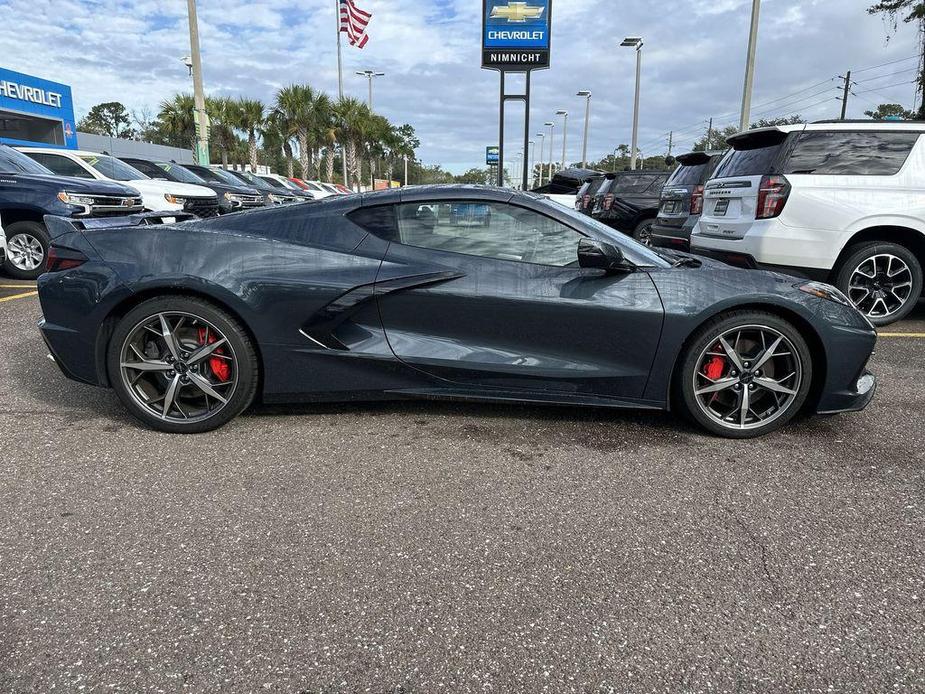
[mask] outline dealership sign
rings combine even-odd
[[[71,148],[77,148],[77,141],[71,89],[66,85],[0,67],[0,142],[23,145],[50,145]]]
[[[497,165],[500,160],[500,148],[497,146],[487,146],[486,149],[486,165]]]
[[[548,68],[550,64],[551,0],[483,0],[483,22],[482,67],[504,71],[521,71]]]

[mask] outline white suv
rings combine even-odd
[[[860,122],[828,122],[757,129],[740,133],[729,139],[730,150],[705,188],[703,214],[692,234],[691,251],[740,266],[775,269],[835,284],[876,325],[885,325],[901,319],[911,311],[922,294],[925,259],[925,136],[925,123],[864,121]]]
[[[219,211],[218,198],[214,191],[203,186],[151,178],[113,156],[84,151],[47,148],[16,147],[22,152],[58,175],[101,180],[111,180],[126,183],[140,192],[145,209],[157,212],[174,212],[185,211],[201,217],[217,216]]]

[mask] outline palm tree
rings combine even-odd
[[[247,135],[249,161],[252,172],[256,173],[258,162],[257,133],[265,124],[266,116],[264,104],[258,100],[243,98],[237,99],[233,125]]]
[[[175,95],[172,99],[161,102],[158,117],[164,131],[173,146],[188,147],[195,149],[196,140],[195,123],[193,115],[194,111],[194,100],[192,95],[184,93]]]
[[[220,151],[223,166],[227,166],[229,162],[229,155],[236,147],[237,136],[234,131],[236,102],[227,97],[206,97],[206,110],[211,123],[211,138]]]
[[[312,88],[293,84],[279,90],[276,95],[274,108],[271,114],[284,141],[284,148],[287,158],[287,167],[290,171],[290,177],[293,168],[291,138],[295,137],[299,141],[300,155],[302,162],[302,175],[307,176],[304,158],[302,155],[303,143],[307,141],[307,136],[302,132],[304,128],[302,124],[307,120],[306,105]]]
[[[320,156],[320,150],[325,143],[330,130],[333,119],[333,105],[326,93],[316,91],[308,109],[308,121],[310,156],[310,161],[313,177],[316,171],[315,162]],[[317,175],[320,177],[320,167]]]
[[[366,139],[371,113],[366,104],[352,97],[345,97],[335,104],[335,117],[340,133],[340,138],[349,176],[352,175],[358,185],[361,179],[362,167],[358,154],[358,150]]]

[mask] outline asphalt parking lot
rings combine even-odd
[[[807,420],[759,442],[731,442],[703,436],[667,415],[426,403],[257,409],[217,433],[177,438],[140,429],[110,393],[66,381],[46,356],[36,327],[40,307],[30,285],[0,279],[0,692],[30,691],[563,692],[923,691],[925,684],[925,307],[882,337],[872,367],[881,380],[876,402],[863,414]]]

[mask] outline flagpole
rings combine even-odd
[[[340,0],[335,0],[335,14],[337,37],[337,53],[338,75],[338,87],[339,99],[341,102],[344,98],[342,60],[341,33]],[[342,173],[345,186],[349,188],[346,157],[346,147],[344,142],[341,143],[342,165]]]

